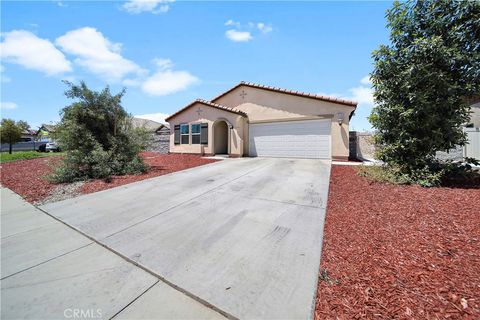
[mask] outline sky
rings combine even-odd
[[[360,103],[350,124],[350,130],[372,130],[367,118],[373,105],[372,91],[368,76],[372,69],[371,53],[382,44],[388,44],[389,31],[386,27],[385,12],[392,2],[335,1],[329,2],[255,2],[144,0],[124,1],[1,1],[1,41],[0,46],[1,68],[1,117],[27,121],[35,129],[43,123],[59,122],[61,109],[73,102],[63,95],[67,87],[61,80],[73,82],[85,81],[91,89],[100,90],[109,85],[113,94],[127,88],[121,104],[133,115],[162,122],[164,118],[198,98],[209,100],[242,81],[354,100]]]

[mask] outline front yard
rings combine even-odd
[[[315,319],[476,319],[480,317],[480,187],[467,189],[457,188],[424,188],[416,186],[401,186],[369,182],[356,174],[356,168],[344,166],[332,166],[329,199],[326,220]]]
[[[480,186],[465,188],[424,188],[417,186],[395,185],[370,182],[356,173],[357,167],[333,165],[332,169],[315,315],[316,319],[442,319],[446,318],[463,319],[480,319]],[[100,179],[66,185],[53,185],[43,178],[61,158],[53,157],[2,163],[0,169],[1,183],[24,197],[27,201],[38,204],[102,190],[153,177],[213,162],[195,155],[142,153],[150,168],[146,174],[115,177],[109,184]]]
[[[7,152],[1,152],[0,155],[0,163],[10,162],[15,161],[22,160],[26,160],[45,157],[53,156],[57,156],[60,154],[58,153],[41,152],[33,151],[15,151],[10,154]]]
[[[45,176],[51,172],[54,165],[60,161],[60,157],[41,158],[2,163],[0,167],[1,184],[19,194],[26,200],[32,203],[40,204],[50,201],[57,201],[80,194],[85,194],[99,191],[150,178],[210,163],[218,160],[206,159],[198,155],[178,154],[163,154],[152,152],[143,152],[142,156],[150,167],[146,173],[139,175],[129,175],[113,177],[112,181],[108,183],[102,180],[91,180],[79,183],[54,185],[46,180]]]

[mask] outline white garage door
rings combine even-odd
[[[331,159],[331,137],[330,133],[331,123],[331,119],[324,119],[320,120],[296,121],[254,124],[250,124],[249,129],[249,156],[280,157],[305,158],[320,158]]]

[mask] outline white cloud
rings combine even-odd
[[[57,1],[57,6],[62,7],[68,7],[68,5],[61,1]]]
[[[162,13],[167,12],[170,8],[169,3],[175,2],[172,0],[129,0],[121,7],[126,11],[133,14],[138,14],[144,12],[150,12],[154,14]]]
[[[374,101],[373,96],[373,90],[371,87],[363,86],[360,86],[349,89],[350,94],[352,100],[356,101],[360,104],[369,104],[373,105]]]
[[[170,69],[173,67],[173,64],[171,60],[169,59],[155,58],[154,60],[153,58],[153,63],[156,65],[159,70],[163,70]]]
[[[128,74],[133,73],[137,74],[144,71],[138,65],[131,61],[122,57],[120,53],[122,45],[119,43],[111,43],[102,33],[91,27],[84,27],[66,33],[66,34],[56,39],[56,44],[65,52],[73,55],[77,57],[74,61],[91,72],[109,81],[119,81]]]
[[[150,114],[136,115],[133,117],[139,118],[146,119],[162,123],[166,123],[165,118],[166,118],[170,115],[169,114],[161,113],[154,113]]]
[[[360,82],[361,84],[371,86],[372,83],[369,75],[368,75],[364,77],[360,80]]]
[[[0,55],[1,59],[7,62],[18,64],[28,69],[40,71],[48,75],[60,74],[65,72],[72,71],[71,65],[62,52],[57,49],[49,40],[40,38],[28,31],[24,30],[16,30],[2,34],[4,41],[0,45]]]
[[[246,31],[239,31],[232,29],[230,29],[225,32],[226,37],[232,41],[237,42],[246,42],[252,40],[253,38],[250,32]]]
[[[156,96],[164,96],[185,90],[190,86],[198,82],[198,78],[187,71],[179,71],[173,70],[174,63],[169,59],[156,58],[151,61],[157,67],[155,72],[151,74],[148,72],[141,73],[138,77],[134,78],[125,79],[122,83],[127,86],[139,86],[144,93]]]
[[[12,102],[6,102],[2,101],[1,103],[0,101],[0,109],[9,110],[16,109],[18,107],[17,104],[16,104]]]
[[[141,86],[142,90],[146,93],[151,95],[162,96],[171,94],[187,89],[191,85],[199,81],[198,78],[186,71],[160,70],[151,76],[146,79]]]
[[[225,26],[234,26],[238,28],[242,27],[241,26],[239,22],[235,22],[235,21],[231,19],[229,20],[225,23]]]
[[[271,33],[269,32],[273,31],[273,27],[270,25],[266,25],[266,24],[262,22],[258,22],[257,25],[258,30],[264,34]]]
[[[255,22],[249,22],[245,25],[243,25],[239,22],[229,19],[224,25],[230,28],[225,32],[225,36],[230,40],[236,42],[247,42],[253,39],[255,34],[261,33],[263,34],[267,34],[273,31],[273,27],[269,24],[262,22],[253,23]]]

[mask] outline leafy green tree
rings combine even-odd
[[[467,142],[461,126],[469,120],[468,98],[480,93],[480,1],[449,1],[427,0],[415,2],[395,2],[392,8],[387,11],[386,15],[391,32],[390,36],[391,44],[382,46],[373,52],[374,70],[371,76],[376,104],[369,119],[376,131],[375,140],[379,148],[378,157],[397,170],[399,174],[407,176],[413,181],[428,184],[431,180],[434,184],[441,174],[435,164],[435,152],[446,151],[458,145],[463,145]]]
[[[12,145],[17,142],[21,141],[22,127],[12,119],[2,119],[0,126],[0,139],[1,143],[8,143],[9,145],[9,154],[12,154]]]
[[[110,94],[109,86],[99,92],[91,91],[83,81],[78,86],[68,82],[64,82],[70,87],[65,93],[68,98],[74,99],[77,101],[61,110],[61,120],[56,131],[56,137],[62,149],[66,151],[63,166],[57,169],[52,177],[55,182],[67,182],[89,178],[103,178],[109,180],[112,175],[119,175],[139,173],[145,171],[146,167],[139,153],[145,146],[141,137],[142,133],[135,130],[132,126],[130,116],[121,105],[121,99],[126,91],[124,90],[115,95]]]
[[[19,126],[22,130],[23,131],[30,130],[30,126],[26,121],[20,120],[18,121],[17,122],[17,126]]]

